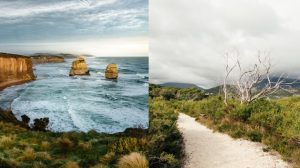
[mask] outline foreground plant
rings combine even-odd
[[[118,168],[148,168],[148,161],[145,156],[139,153],[135,152],[134,152],[127,155],[126,155],[121,158],[118,163]]]

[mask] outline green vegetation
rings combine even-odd
[[[94,131],[91,131],[87,133],[79,132],[74,132],[60,133],[37,131],[28,130],[12,123],[0,122],[0,167],[20,167],[24,168],[28,167],[82,167],[116,167],[118,160],[124,155],[137,151],[141,153],[145,153],[147,148],[146,131],[139,129],[127,129],[124,133],[114,134],[110,134],[98,133]]]
[[[228,102],[228,106],[225,106],[222,95],[213,95],[206,98],[204,96],[202,100],[192,100],[178,99],[174,98],[170,101],[165,97],[163,93],[168,92],[171,88],[160,88],[154,86],[155,93],[151,93],[166,100],[160,102],[162,107],[168,108],[172,111],[180,111],[194,117],[200,122],[205,124],[211,128],[228,134],[235,138],[243,138],[258,142],[261,142],[269,146],[263,150],[268,151],[271,149],[278,151],[285,159],[292,162],[295,166],[300,165],[300,97],[289,97],[278,99],[261,99],[248,104],[240,104],[240,101],[233,98]]]
[[[197,88],[184,88],[184,89],[169,87],[159,87],[161,86],[151,84],[149,89],[150,91],[149,96],[152,98],[162,97],[163,99],[168,100],[176,99],[177,100],[200,100],[207,97],[209,96],[202,91]]]
[[[181,167],[181,160],[183,157],[183,140],[181,135],[176,125],[178,114],[176,111],[177,106],[176,102],[163,100],[162,98],[151,98],[149,103],[150,107],[150,117],[149,140],[149,146],[148,153],[150,164],[150,168],[164,167],[173,168],[177,168]]]

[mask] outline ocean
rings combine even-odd
[[[49,130],[57,132],[76,131],[81,131],[86,132],[90,130],[94,130],[98,132],[112,133],[124,131],[127,128],[138,127],[147,128],[149,119],[148,110],[148,57],[87,57],[86,59],[90,72],[90,76],[81,76],[69,77],[69,72],[73,59],[67,59],[62,63],[39,64],[34,66],[34,72],[37,77],[35,81],[20,85],[10,87],[0,92],[0,108],[5,109],[11,109],[17,118],[21,120],[21,116],[25,114],[31,118],[31,125],[35,118],[41,118],[48,117],[50,121]],[[114,63],[118,64],[119,72],[119,76],[118,80],[106,80],[104,76],[104,71],[108,63]]]

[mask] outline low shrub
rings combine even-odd
[[[139,153],[135,152],[131,153],[128,155],[126,155],[122,157],[121,157],[117,165],[118,165],[118,168],[148,168],[148,161],[145,156]]]
[[[179,164],[180,166],[180,164],[179,160],[175,158],[176,157],[172,154],[165,153],[161,153],[160,157],[160,161],[166,165],[168,165],[165,167],[178,167]]]
[[[254,131],[249,131],[247,134],[247,135],[250,139],[252,141],[257,142],[261,142],[262,140],[263,135],[259,132],[257,131],[252,130]]]
[[[151,168],[164,167],[177,168],[181,167],[181,160],[183,157],[183,141],[182,136],[177,127],[176,123],[178,115],[175,108],[179,105],[176,101],[167,101],[160,98],[150,99],[150,116],[149,133],[148,131],[149,137],[148,155],[149,161],[149,167]],[[173,156],[174,164],[170,164],[166,159],[166,157],[160,157],[163,156]]]

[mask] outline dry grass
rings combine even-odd
[[[23,154],[20,158],[20,160],[27,161],[34,161],[36,157],[36,153],[35,153],[34,149],[33,149],[29,147],[27,147],[23,153]]]
[[[148,168],[148,162],[145,156],[139,153],[135,152],[132,153],[128,155],[126,155],[121,158],[118,163],[118,168]]]
[[[67,151],[71,150],[74,145],[74,143],[67,137],[59,137],[56,142],[57,142],[57,143],[63,150]]]
[[[53,159],[52,158],[51,155],[47,152],[37,152],[36,155],[37,160],[45,161],[49,161]]]
[[[3,149],[10,148],[14,145],[14,144],[16,140],[16,135],[12,135],[4,136],[6,135],[2,136],[1,135],[0,142],[0,148],[5,148]]]
[[[48,151],[50,148],[50,143],[47,141],[43,141],[41,144],[41,149],[44,151]]]
[[[80,168],[80,167],[77,162],[71,161],[70,161],[65,164],[65,168]]]

